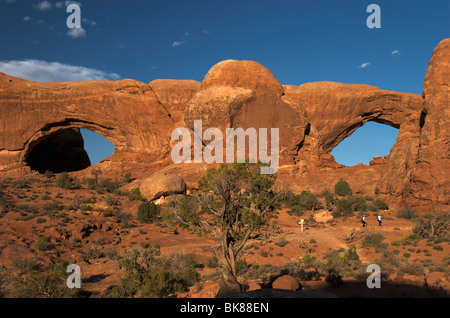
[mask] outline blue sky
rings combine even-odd
[[[440,40],[450,36],[450,0],[416,1],[391,0],[387,1],[342,0],[338,1],[311,0],[206,1],[145,1],[141,0],[119,1],[115,0],[105,1],[96,0],[80,1],[83,32],[70,33],[65,21],[69,15],[66,11],[67,1],[0,0],[0,35],[2,46],[0,52],[0,71],[23,78],[41,81],[63,80],[116,79],[131,78],[148,83],[157,78],[190,79],[201,81],[212,66],[225,59],[245,59],[257,61],[270,69],[282,84],[300,85],[307,82],[327,80],[348,83],[365,83],[385,89],[421,94],[426,69],[433,50]],[[373,2],[381,7],[381,29],[369,29],[366,24],[367,6]],[[366,129],[368,135],[384,136],[377,124]],[[333,153],[338,161],[345,164],[356,155],[350,153],[348,159],[338,159],[338,146]],[[92,142],[95,149],[98,142],[85,133],[86,147]],[[368,154],[369,156],[389,154],[390,145],[383,153]],[[104,150],[89,155],[104,157]],[[355,153],[369,153],[355,148]],[[360,127],[349,139],[360,133]]]

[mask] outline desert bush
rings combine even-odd
[[[282,237],[284,238],[280,238],[276,243],[275,241],[275,245],[280,246],[278,247],[283,247],[287,245],[289,242],[285,239],[287,238]]]
[[[428,213],[423,217],[416,220],[416,225],[413,232],[420,236],[424,238],[435,237],[442,237],[446,236],[449,228],[450,222],[450,214],[446,211],[441,212],[437,212],[433,211],[434,212]]]
[[[44,174],[45,177],[50,179],[50,178],[54,177],[54,173],[52,171],[48,170],[46,170]]]
[[[412,244],[415,245],[417,245],[415,244],[423,238],[421,237],[415,233],[410,233],[409,235],[402,239],[395,241],[394,241],[390,244],[395,246],[404,245],[408,245]]]
[[[0,187],[0,217],[4,214],[10,211],[14,208],[14,204],[9,201],[6,195],[4,195]]]
[[[99,179],[95,187],[95,191],[96,191],[101,194],[106,193],[114,193],[121,185],[121,183],[120,182],[116,180],[114,181],[110,179],[106,178],[108,179]]]
[[[131,173],[126,173],[123,177],[123,182],[125,183],[129,183],[133,180],[131,178]]]
[[[198,281],[199,277],[196,271],[196,262],[193,257],[182,254],[175,254],[168,257],[161,257],[159,246],[143,248],[142,246],[132,251],[125,251],[124,255],[119,261],[119,267],[125,271],[125,277],[122,278],[119,285],[112,288],[111,293],[113,297],[133,297],[137,296],[142,297],[165,298],[177,292],[185,292]]]
[[[71,187],[71,180],[69,174],[66,172],[62,172],[64,173],[59,174],[56,179],[56,187],[66,189],[70,189]]]
[[[85,248],[82,252],[84,261],[88,261],[92,259],[97,259],[101,258],[105,256],[97,247],[85,247]]]
[[[329,269],[328,273],[325,280],[329,283],[334,287],[338,287],[344,284],[342,277],[339,274],[335,269]]]
[[[359,196],[354,196],[350,195],[347,199],[349,202],[353,211],[358,211],[362,212],[367,210],[366,198]]]
[[[70,290],[67,286],[66,280],[69,275],[66,270],[69,263],[65,261],[57,259],[54,263],[48,265],[42,269],[36,265],[23,268],[17,276],[15,276],[12,286],[11,295],[18,298],[70,298],[80,296],[82,291],[76,288]]]
[[[51,243],[51,238],[48,236],[44,236],[42,237],[36,241],[35,246],[36,249],[41,251],[45,251],[49,250],[53,248],[53,243]]]
[[[342,251],[338,250],[329,250],[324,253],[324,262],[320,265],[321,271],[328,272],[332,270],[342,276],[346,276],[350,275],[361,268],[362,263],[359,258],[359,256],[356,251],[356,247],[352,244],[345,252],[343,256],[341,256]]]
[[[334,194],[327,190],[323,194],[324,200],[325,198],[325,203],[327,208],[330,209],[336,204],[337,200],[337,199]]]
[[[128,197],[132,200],[140,201],[144,201],[144,199],[141,194],[139,188],[134,188],[128,193]]]
[[[354,214],[351,203],[349,200],[344,198],[345,199],[340,199],[337,203],[337,210],[332,213],[333,217],[349,217],[354,215]]]
[[[156,205],[152,202],[144,202],[139,206],[137,216],[139,222],[144,223],[152,223],[159,217],[160,211],[160,206]]]
[[[13,188],[18,189],[30,188],[29,187],[29,181],[27,180],[23,180],[19,179],[21,180],[17,180],[12,184]]]
[[[339,180],[341,181],[337,182],[334,188],[335,193],[339,196],[343,196],[341,197],[352,195],[352,190],[348,182],[344,180]]]
[[[7,292],[6,287],[10,280],[10,275],[8,270],[5,266],[1,265],[0,268],[0,298],[8,297],[7,296]]]
[[[320,207],[321,203],[317,196],[311,192],[304,190],[306,191],[302,191],[299,195],[294,195],[288,200],[287,205],[289,207],[295,211],[310,210],[314,210]]]
[[[176,214],[172,213],[163,213],[162,216],[163,220],[172,225],[178,224],[183,228],[187,228],[191,226],[197,227],[200,222],[198,214],[198,208],[199,203],[196,197],[186,196],[180,199],[176,199],[169,202],[168,205],[169,210],[174,209],[178,211]]]
[[[401,210],[397,213],[397,217],[400,218],[411,220],[417,218],[418,216],[417,210],[414,208],[409,208]]]
[[[422,264],[416,263],[410,264],[406,261],[405,261],[400,264],[400,265],[397,271],[398,276],[399,275],[408,274],[414,276],[423,276],[425,272],[424,267]]]
[[[114,209],[118,207],[119,205],[119,200],[115,198],[110,195],[109,195],[104,198],[104,200],[105,202],[108,207]]]
[[[375,205],[379,208],[377,209],[385,210],[389,209],[389,207],[387,203],[382,199],[381,198],[377,198],[375,201]]]
[[[383,243],[383,242],[385,238],[383,234],[379,233],[372,233],[374,234],[367,235],[363,240],[361,245],[363,248],[368,247],[374,247],[377,252],[385,250],[387,246],[387,243]]]

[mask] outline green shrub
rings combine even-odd
[[[348,182],[344,180],[339,180],[341,181],[337,182],[334,188],[335,193],[339,196],[347,196],[352,195],[352,190]]]
[[[120,284],[112,288],[112,297],[145,297],[162,298],[169,297],[177,292],[185,292],[198,281],[199,276],[196,270],[196,260],[191,256],[187,256],[183,254],[175,254],[169,257],[160,257],[160,250],[158,246],[145,248],[141,247],[132,251],[125,251],[125,255],[119,260],[119,266],[125,271],[126,275],[120,280]]]
[[[153,202],[144,202],[139,206],[137,215],[138,219],[139,222],[144,223],[153,223],[159,215],[160,213],[160,206],[155,205]]]
[[[18,180],[13,183],[13,188],[20,189],[28,188],[29,186],[29,182],[26,180]]]
[[[166,222],[172,225],[178,224],[183,228],[187,228],[191,225],[198,226],[200,222],[197,211],[199,207],[196,197],[186,196],[180,199],[169,201],[168,206],[169,210],[173,209],[177,210],[176,216],[177,214],[180,219],[174,218],[175,213],[164,213],[163,218]]]
[[[139,188],[133,188],[128,195],[128,196],[131,200],[144,201],[144,199],[141,194]]]
[[[37,250],[44,251],[49,250],[53,248],[53,244],[51,242],[51,238],[48,236],[43,236],[35,243],[35,247]]]
[[[366,211],[367,209],[366,199],[364,197],[358,196],[349,196],[347,199],[349,202],[353,211]]]
[[[95,186],[95,191],[101,194],[106,193],[114,193],[121,185],[121,183],[120,182],[116,180],[114,181],[110,179],[100,179]]]
[[[16,275],[12,283],[11,296],[17,298],[71,298],[80,296],[82,290],[75,288],[69,289],[66,282],[67,278],[70,274],[66,272],[69,263],[65,261],[57,259],[54,263],[48,265],[42,269],[36,264],[29,264],[28,266],[20,268],[20,274]]]
[[[397,213],[397,217],[400,218],[411,220],[417,218],[418,216],[417,210],[414,208],[409,208],[401,210]]]
[[[126,173],[123,177],[123,182],[125,183],[129,183],[133,180],[131,178],[131,173]]]
[[[351,203],[348,199],[342,199],[337,202],[337,211],[336,211],[332,213],[334,217],[346,217],[353,216],[354,214],[353,209]]]
[[[325,203],[328,209],[329,209],[334,205],[335,205],[337,200],[334,194],[327,190],[323,194],[325,201]]]
[[[362,246],[363,248],[368,247],[375,247],[376,251],[382,251],[386,249],[387,245],[387,244],[383,242],[385,238],[383,234],[379,233],[375,233],[369,235],[364,238],[362,242]]]
[[[279,239],[276,243],[275,241],[275,245],[280,246],[278,247],[283,247],[287,245],[289,242],[284,238]]]
[[[386,210],[390,208],[389,207],[387,203],[382,199],[381,198],[377,198],[375,201],[375,205],[380,209],[382,210]]]
[[[62,172],[64,173],[59,174],[56,179],[56,187],[66,189],[70,189],[71,187],[71,182],[69,174],[66,172]]]
[[[416,225],[413,231],[415,233],[423,238],[427,238],[431,237],[433,238],[440,237],[444,237],[447,235],[450,224],[450,214],[446,211],[438,212],[432,211],[434,212],[428,213],[423,217],[416,220]]]

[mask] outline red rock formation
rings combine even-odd
[[[0,118],[2,119],[0,141],[0,169],[7,169],[25,163],[28,155],[34,145],[44,140],[53,133],[65,128],[85,128],[98,133],[113,143],[120,150],[124,150],[151,154],[169,152],[168,143],[170,136],[168,132],[174,123],[168,112],[160,103],[158,98],[148,85],[132,80],[125,80],[113,82],[107,81],[74,82],[66,83],[41,83],[21,80],[0,73]]]
[[[420,119],[420,133],[418,157],[411,174],[411,185],[406,190],[405,197],[413,198],[422,203],[426,204],[430,203],[437,207],[450,204],[450,118],[450,38],[441,41],[434,51],[428,66],[423,88],[423,96],[425,104],[425,110]]]
[[[308,123],[305,111],[296,100],[284,97],[284,88],[267,68],[258,63],[251,61],[243,61],[227,60],[217,64],[209,71],[201,85],[201,89],[191,100],[188,104],[185,111],[185,122],[190,129],[194,130],[194,120],[202,120],[203,130],[213,126],[221,129],[223,136],[226,136],[225,128],[241,128],[246,129],[252,127],[256,129],[267,128],[270,133],[270,128],[278,128],[280,139],[280,159],[290,162],[294,159],[303,140]]]
[[[323,82],[309,83],[298,86],[281,85],[268,69],[256,62],[227,60],[212,67],[203,82],[175,80],[156,80],[148,84],[132,80],[59,83],[40,83],[22,80],[0,73],[0,171],[6,172],[25,166],[28,158],[34,147],[56,132],[70,128],[85,128],[97,132],[112,142],[117,150],[111,158],[99,165],[110,171],[134,171],[142,180],[158,170],[181,175],[189,186],[194,185],[205,166],[201,164],[174,165],[169,158],[173,143],[169,138],[174,128],[186,126],[193,131],[195,120],[202,120],[203,128],[216,127],[224,132],[226,128],[280,128],[280,158],[279,179],[289,182],[295,190],[309,189],[318,192],[331,188],[341,178],[347,179],[356,193],[383,195],[387,199],[412,205],[449,206],[449,128],[450,39],[445,39],[437,46],[430,61],[423,88],[423,96],[380,89],[369,85]],[[369,120],[399,128],[398,139],[385,159],[375,158],[370,164],[347,167],[337,164],[330,153],[334,147]]]

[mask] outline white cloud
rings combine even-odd
[[[391,53],[391,55],[401,55],[401,52],[398,50],[393,50]]]
[[[72,38],[77,38],[86,37],[86,30],[85,30],[82,28],[72,28],[71,30],[70,28],[67,34],[67,35]]]
[[[43,1],[41,2],[40,3],[36,5],[36,8],[42,11],[46,11],[51,9],[53,4],[48,1]]]
[[[171,46],[174,48],[182,45],[186,42],[182,41],[174,41]]]
[[[28,80],[42,82],[61,82],[97,80],[117,80],[121,79],[120,75],[86,67],[69,65],[56,62],[48,62],[40,60],[34,60],[30,59],[28,60],[18,61],[14,60],[8,61],[0,61],[0,72],[13,76]]]
[[[186,42],[186,40],[189,36],[189,32],[185,32],[184,34],[179,41],[173,41],[171,45],[172,48],[173,46],[173,48],[181,46],[185,44]]]
[[[23,16],[23,21],[25,22],[30,21],[31,18],[29,16],[25,16],[24,18]]]
[[[369,62],[364,62],[366,63],[362,63],[362,64],[357,67],[360,68],[360,69],[368,67],[371,63]]]
[[[95,26],[97,23],[94,21],[89,20],[85,18],[84,19],[83,17],[82,22],[91,26]]]

